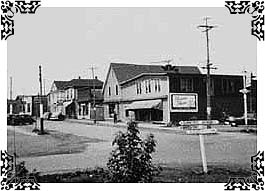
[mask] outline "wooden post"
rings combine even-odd
[[[203,168],[203,172],[206,173],[208,172],[207,165],[206,155],[205,152],[204,139],[204,135],[200,134],[199,133],[200,143],[200,147],[202,160]]]

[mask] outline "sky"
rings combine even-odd
[[[13,98],[20,94],[30,95],[39,93],[38,66],[42,65],[42,73],[45,85],[45,93],[49,92],[53,80],[70,80],[74,78],[92,78],[91,66],[95,67],[95,75],[104,82],[108,70],[109,64],[113,62],[149,64],[164,64],[162,63],[151,63],[167,59],[173,59],[173,65],[205,66],[206,60],[206,36],[197,26],[205,23],[203,19],[206,15],[211,18],[208,22],[217,27],[210,31],[210,60],[218,69],[211,72],[221,74],[242,74],[243,69],[256,74],[257,66],[257,38],[251,35],[251,16],[247,14],[241,15],[231,15],[226,7],[203,8],[80,8],[62,8],[40,7],[34,15],[28,14],[15,14],[15,34],[7,39],[8,55],[8,85],[7,95],[9,99],[10,88],[9,84],[11,75],[13,80]]]

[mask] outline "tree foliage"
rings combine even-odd
[[[112,152],[107,164],[110,174],[110,182],[126,182],[130,183],[135,182],[152,182],[154,177],[160,172],[160,168],[155,166],[152,162],[152,158],[151,153],[155,152],[156,142],[154,138],[153,134],[148,135],[146,139],[142,140],[139,135],[140,134],[136,122],[129,122],[127,132],[123,133],[124,132],[119,131],[114,140],[112,144],[116,147]]]

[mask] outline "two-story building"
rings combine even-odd
[[[48,95],[49,104],[50,112],[53,113],[60,112],[70,118],[87,119],[91,119],[91,109],[95,106],[101,104],[103,100],[102,91],[103,82],[97,79],[98,78],[92,79],[81,79],[80,77],[77,79],[73,79],[69,81],[55,81],[53,82],[51,90]]]
[[[86,119],[90,119],[91,117],[91,110],[98,105],[101,105],[103,100],[102,91],[103,82],[97,79],[97,77],[94,79],[74,79],[70,81],[65,89],[66,102],[64,102],[66,107],[66,116],[70,117],[71,118]]]
[[[124,121],[133,118],[138,121],[155,121],[166,122],[193,119],[206,119],[206,75],[201,73],[197,66],[177,66],[165,65],[167,66],[151,65],[128,64],[120,63],[111,63],[107,75],[103,88],[104,102],[104,110],[105,118],[112,118],[115,111],[119,119]],[[212,109],[211,113],[213,118],[219,118],[223,112],[235,115],[241,115],[243,112],[243,97],[239,92],[242,87],[242,76],[238,75],[211,75],[211,93]]]
[[[68,84],[68,81],[54,81],[52,84],[50,91],[47,96],[48,98],[48,111],[52,113],[57,113],[62,112],[60,113],[65,113],[63,105],[63,103],[65,100],[65,89]]]

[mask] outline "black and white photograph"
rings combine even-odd
[[[199,183],[220,183],[213,186],[220,190],[264,190],[264,156],[262,106],[262,87],[263,77],[262,70],[264,43],[264,1],[219,1],[219,5],[199,6],[191,3],[187,6],[150,4],[127,6],[123,4],[110,6],[84,5],[46,4],[44,0],[24,1],[2,0],[1,5],[1,139],[1,190],[44,190],[44,183],[89,183],[186,183],[170,185],[170,189],[184,188],[189,183],[197,183],[203,188],[209,185]],[[82,189],[89,188],[86,184],[74,184],[75,186],[82,185]]]

